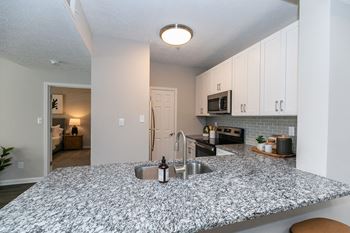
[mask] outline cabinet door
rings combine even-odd
[[[200,109],[202,108],[201,100],[202,102],[202,94],[201,96],[202,88],[202,84],[200,76],[198,76],[196,77],[195,86],[195,114],[198,116],[202,114],[200,113],[204,110]]]
[[[210,86],[210,93],[213,94],[231,90],[232,82],[232,58],[230,58],[219,64],[211,69]]]
[[[209,115],[208,112],[207,104],[208,104],[207,96],[209,95],[210,82],[211,74],[210,72],[205,72],[202,76],[202,87],[201,98],[202,100],[201,105],[203,109],[203,114],[201,114],[206,116]]]
[[[247,69],[247,74],[246,78],[247,82],[247,89],[246,100],[244,108],[244,111],[246,115],[259,115],[260,113],[260,57],[260,42],[247,49],[246,51]]]
[[[241,115],[245,115],[244,110],[244,104],[246,103],[247,97],[247,53],[243,52],[233,57],[233,62],[234,66],[233,69],[234,73],[233,92],[233,108],[232,115],[238,116]]]
[[[282,30],[282,34],[284,38],[286,50],[285,57],[286,58],[285,63],[286,66],[285,71],[286,88],[285,93],[285,98],[281,105],[281,114],[288,115],[297,115],[297,93],[298,71],[298,37],[299,31],[298,22],[295,22]]]
[[[280,115],[279,101],[284,99],[285,93],[285,67],[284,62],[285,52],[283,48],[282,35],[281,30],[267,38],[261,42],[261,86],[260,111],[261,115]]]

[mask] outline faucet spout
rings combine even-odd
[[[175,167],[175,169],[177,173],[179,172],[183,173],[184,180],[185,179],[187,179],[187,165],[186,167],[187,161],[187,153],[186,147],[187,149],[187,143],[186,136],[183,131],[179,131],[176,135],[175,150],[178,151],[179,151],[179,142],[181,137],[183,141],[183,157],[182,155],[183,162],[183,166],[179,167]]]

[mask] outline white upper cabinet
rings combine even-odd
[[[195,100],[196,108],[195,110],[196,116],[205,116],[209,115],[207,109],[207,97],[209,93],[210,79],[210,72],[206,72],[196,77],[196,102]]]
[[[212,94],[220,93],[221,92],[231,90],[232,84],[232,58],[230,58],[221,63],[209,70],[210,74],[210,86],[209,93]]]
[[[232,115],[237,116],[241,116],[248,115],[252,116],[265,115],[297,115],[297,90],[298,68],[298,22],[295,22],[258,43],[241,52],[233,57],[224,61],[206,72],[198,76],[196,80],[196,116],[207,116],[207,96],[225,91],[232,90]]]
[[[261,63],[260,108],[260,115],[297,115],[297,81],[298,45],[298,22],[292,24],[280,31],[272,35],[261,42]]]
[[[285,94],[285,102],[283,113],[287,115],[297,115],[297,104],[298,100],[297,96],[298,88],[297,90],[298,82],[298,60],[299,36],[299,32],[298,21],[283,30],[282,33],[284,35],[286,44],[286,58],[285,62],[286,66],[285,70],[286,74],[286,79],[285,83],[286,87]]]
[[[260,97],[260,42],[233,57],[233,108],[232,115],[259,115]]]

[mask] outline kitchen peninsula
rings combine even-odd
[[[0,212],[0,232],[196,232],[245,221],[268,215],[283,212],[345,196],[350,195],[350,186],[316,175],[298,170],[280,160],[266,158],[264,159],[245,152],[246,148],[237,146],[231,149],[235,155],[196,158],[211,168],[214,172],[190,176],[188,180],[173,178],[166,184],[161,184],[154,180],[141,180],[136,178],[134,170],[135,166],[154,163],[150,162],[138,163],[120,163],[105,165],[66,168],[56,170],[5,207]]]

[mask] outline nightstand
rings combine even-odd
[[[75,136],[71,135],[65,135],[64,138],[64,150],[81,150],[83,145],[83,135],[79,135]]]

